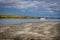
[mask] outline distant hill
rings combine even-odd
[[[28,16],[22,16],[12,15],[4,14],[0,14],[0,18],[2,19],[3,18],[16,18],[27,19],[38,19],[40,17],[36,17]]]
[[[2,18],[8,19],[6,18],[12,19],[10,18],[19,19],[39,19],[43,18],[48,19],[60,19],[60,18],[54,17],[43,17],[31,16],[22,16],[14,15],[4,14],[0,14],[0,19],[4,19]]]

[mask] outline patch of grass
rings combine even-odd
[[[0,14],[0,19],[6,18],[4,19],[8,18],[8,19],[12,18],[16,18],[27,19],[39,19],[41,17],[37,17],[29,16],[22,16],[12,15],[4,14]]]

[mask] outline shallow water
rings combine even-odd
[[[38,19],[0,19],[0,24],[15,24],[20,23],[31,22],[57,22],[55,21],[60,22],[60,19],[48,19],[44,20]]]

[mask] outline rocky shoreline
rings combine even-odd
[[[11,24],[9,25],[10,24],[6,25],[0,25],[0,40],[60,40],[60,22],[38,22],[36,23],[27,23],[15,24]]]

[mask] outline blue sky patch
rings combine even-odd
[[[46,16],[51,17],[59,17],[60,19],[60,3],[59,2],[60,0],[0,0],[0,14],[11,14],[16,15],[29,16],[43,16],[48,17]]]

